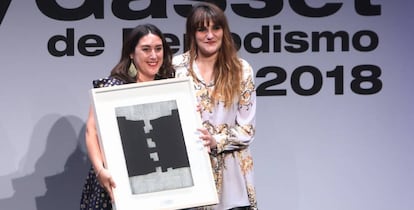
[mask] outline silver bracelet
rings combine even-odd
[[[104,168],[105,167],[101,167],[96,174],[96,177],[99,177],[99,175]]]

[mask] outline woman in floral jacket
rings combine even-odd
[[[176,71],[176,77],[192,77],[200,109],[203,127],[199,129],[201,138],[210,149],[210,155],[219,197],[219,204],[213,206],[201,207],[201,209],[215,209],[219,210],[230,209],[237,209],[256,210],[257,206],[255,189],[253,181],[253,162],[249,147],[254,138],[255,128],[256,99],[252,68],[249,63],[237,56],[237,51],[232,38],[226,17],[221,9],[210,3],[195,4],[187,17],[186,28],[188,51],[173,58],[173,64]]]

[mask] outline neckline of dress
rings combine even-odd
[[[208,83],[210,84],[207,84],[201,75],[200,71],[197,64],[195,63],[197,62],[193,62],[193,68],[192,68],[197,78],[197,80],[205,86],[208,87],[213,87],[215,84],[215,80],[213,79]]]

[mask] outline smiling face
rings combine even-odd
[[[223,30],[221,26],[215,24],[213,21],[209,20],[209,22],[205,21],[203,25],[197,28],[195,34],[195,39],[197,47],[197,52],[198,56],[208,57],[217,55],[218,52],[222,44],[223,32]]]
[[[158,72],[163,62],[163,56],[164,54],[162,41],[160,37],[151,33],[149,33],[141,38],[135,48],[134,53],[130,53],[130,57],[133,61],[136,67],[138,72],[137,81],[141,82],[154,80],[155,76]]]

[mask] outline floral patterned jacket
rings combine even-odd
[[[218,205],[200,208],[203,209],[215,209],[219,210],[228,209],[238,206],[249,206],[253,210],[257,210],[257,204],[253,176],[253,162],[249,146],[254,141],[255,129],[256,97],[252,66],[247,61],[240,59],[243,69],[243,78],[240,92],[240,96],[237,102],[232,104],[230,108],[225,108],[223,102],[219,101],[213,104],[210,99],[210,94],[214,88],[214,81],[206,85],[194,61],[193,64],[193,74],[189,74],[189,53],[184,53],[173,58],[173,64],[176,70],[176,77],[187,77],[193,75],[194,86],[198,102],[201,107],[201,115],[203,126],[209,130],[217,142],[217,150],[210,155],[213,170],[220,201]]]

